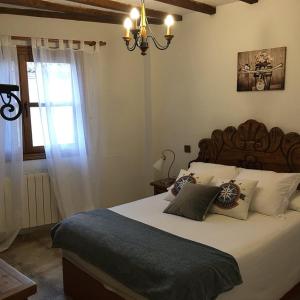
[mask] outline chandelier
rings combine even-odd
[[[126,34],[123,38],[129,51],[134,51],[138,47],[141,51],[141,55],[146,55],[146,52],[149,47],[149,39],[151,39],[156,47],[160,50],[166,50],[169,46],[174,36],[171,33],[171,27],[174,23],[174,19],[172,15],[169,15],[166,17],[164,22],[167,27],[166,34],[164,35],[166,42],[164,46],[157,40],[150,27],[148,21],[145,10],[144,0],[141,0],[141,6],[140,13],[137,8],[133,8],[130,13],[130,17],[127,17],[124,22],[124,26],[126,30]],[[137,23],[140,18],[140,24]],[[133,42],[131,43],[132,38],[133,38]]]

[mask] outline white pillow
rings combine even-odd
[[[201,184],[205,185],[210,183],[213,177],[213,176],[208,175],[204,174],[197,174],[189,171],[183,170],[181,170],[174,184],[169,188],[167,193],[165,197],[165,200],[170,201],[172,201],[176,196],[184,185],[187,183]]]
[[[291,196],[295,191],[300,181],[300,173],[278,173],[271,171],[245,169],[239,168],[239,174],[236,179],[258,180],[258,185],[251,204],[250,210],[258,212],[263,214],[272,216],[281,214],[286,212],[288,205],[288,201]]]
[[[258,181],[250,180],[223,180],[219,179],[221,180],[217,180],[217,185],[222,189],[211,208],[211,212],[214,213],[223,215],[238,219],[246,220],[248,216],[249,207],[255,191]]]
[[[294,194],[291,198],[289,205],[289,209],[293,210],[298,211],[300,212],[300,192],[299,190],[294,193]]]
[[[234,179],[238,174],[238,168],[234,166],[229,166],[225,165],[208,163],[198,162],[193,162],[188,170],[189,172],[193,172],[199,174],[205,174],[218,178]]]

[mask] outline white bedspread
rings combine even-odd
[[[274,300],[279,299],[296,284],[300,281],[300,213],[295,211],[289,211],[282,217],[271,217],[256,213],[252,213],[247,221],[239,220],[215,214],[208,215],[207,219],[203,222],[199,222],[176,216],[162,213],[163,209],[170,203],[163,200],[164,194],[154,196],[110,209],[120,214],[190,240],[208,245],[233,255],[238,262],[244,283],[230,291],[221,295],[218,299],[223,300]]]
[[[207,219],[203,222],[199,222],[176,216],[161,213],[169,203],[163,199],[165,194],[162,194],[112,208],[110,209],[120,214],[190,240],[208,245],[233,255],[238,262],[244,283],[230,291],[219,296],[217,300],[278,300],[288,291],[294,287],[300,280],[300,212],[290,211],[282,217],[272,217],[252,212],[247,221],[239,220],[215,214],[208,215]],[[64,251],[64,256],[104,284],[107,288],[112,289],[126,299],[134,299],[139,300],[144,298],[136,294],[97,268],[80,259],[76,254]]]

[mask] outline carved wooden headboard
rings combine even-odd
[[[284,134],[280,128],[276,127],[268,131],[265,125],[255,120],[249,120],[235,128],[232,126],[228,127],[224,130],[214,130],[210,139],[204,139],[200,140],[199,145],[200,152],[197,158],[190,162],[206,162],[229,165],[234,165],[239,167],[255,169],[270,170],[278,172],[300,172],[300,135],[296,133],[292,133]]]

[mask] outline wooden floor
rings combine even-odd
[[[27,276],[37,283],[37,294],[29,298],[31,300],[63,300],[67,299],[64,295],[63,290],[62,267],[60,250],[51,248],[51,239],[49,235],[49,229],[40,230],[33,233],[24,234],[18,237],[10,249],[5,252],[0,253],[0,257],[8,263]]]

